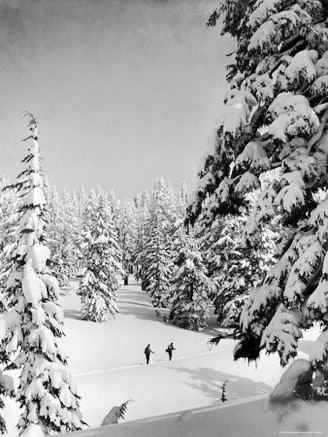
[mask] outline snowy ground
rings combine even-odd
[[[220,404],[221,386],[224,381],[229,380],[226,395],[230,401],[243,397],[247,397],[269,392],[280,376],[281,370],[276,357],[265,357],[257,367],[248,365],[244,362],[233,363],[232,352],[235,342],[228,339],[210,351],[206,342],[214,336],[209,333],[197,333],[175,327],[163,322],[155,316],[155,311],[151,306],[147,295],[135,284],[119,290],[118,295],[119,314],[116,319],[102,324],[96,324],[80,320],[78,297],[73,293],[63,299],[62,304],[65,309],[66,348],[70,356],[69,364],[72,372],[76,375],[84,418],[91,427],[99,426],[107,412],[115,405],[119,405],[129,399],[133,399],[126,416],[127,421],[194,408]],[[151,364],[146,366],[143,351],[148,342],[156,353],[151,356]],[[172,340],[176,348],[173,360],[169,363],[165,349]]]
[[[230,417],[228,411],[233,411],[231,405],[242,410],[247,420],[258,411],[264,412],[265,401],[262,400],[249,404],[252,411],[245,415],[245,407],[237,406],[242,399],[266,396],[278,382],[283,371],[276,356],[263,356],[257,366],[249,365],[242,361],[234,362],[231,353],[236,342],[227,340],[209,350],[207,342],[214,335],[210,331],[197,333],[172,326],[159,319],[151,306],[147,295],[141,291],[139,285],[133,284],[118,290],[118,305],[121,312],[116,318],[100,324],[80,320],[80,302],[73,289],[60,300],[65,313],[65,347],[69,357],[69,368],[76,376],[84,420],[93,428],[99,427],[103,419],[112,407],[131,399],[135,401],[128,406],[125,425],[112,425],[110,435],[130,435],[128,422],[138,420],[133,428],[143,430],[140,435],[193,435],[189,427],[197,430],[197,425],[192,425],[195,419],[198,424],[206,415],[221,419]],[[171,431],[160,434],[162,420],[139,420],[160,415],[168,415],[167,420],[181,425],[181,434]],[[149,342],[155,352],[151,357],[151,364],[146,366],[143,351]],[[172,340],[176,348],[172,362],[168,362],[165,349]],[[205,411],[195,411],[187,421],[176,412],[207,407]],[[235,425],[235,435],[242,435],[242,420],[238,428],[236,420],[225,424],[232,431]],[[226,392],[227,402],[223,405],[220,400],[222,383],[227,380]],[[17,415],[12,411],[10,415],[10,422],[15,423]],[[156,421],[156,434],[148,429],[151,422],[153,427]],[[276,418],[266,415],[266,421],[276,422]],[[208,422],[208,432],[218,424]],[[306,349],[312,337],[308,337],[305,343]],[[12,431],[9,437],[14,437],[16,432]],[[229,435],[208,433],[203,435]],[[189,431],[182,431],[186,425]],[[92,431],[91,435],[99,435]]]

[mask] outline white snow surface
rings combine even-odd
[[[21,435],[21,437],[45,437],[46,435],[43,431],[41,427],[32,423],[28,426],[28,427]]]
[[[151,307],[148,297],[136,283],[117,290],[119,314],[103,323],[96,323],[80,320],[80,299],[75,293],[78,284],[74,283],[73,289],[66,295],[60,297],[65,316],[65,334],[64,345],[69,357],[69,367],[77,382],[77,392],[82,398],[80,402],[83,418],[89,425],[91,429],[71,434],[75,436],[178,436],[251,436],[276,435],[281,427],[275,414],[265,412],[266,399],[285,371],[280,367],[278,355],[262,355],[259,363],[249,365],[243,360],[234,362],[232,352],[236,342],[232,340],[225,340],[210,350],[207,343],[215,334],[216,325],[212,317],[208,331],[194,332],[173,326],[156,317],[155,309]],[[120,405],[130,399],[134,400],[129,405],[122,424],[97,429],[113,406]],[[20,412],[14,401],[6,400],[8,408],[4,410],[10,437],[17,437],[16,423]],[[149,342],[153,351],[149,365],[145,365],[144,349]],[[165,349],[173,341],[175,348],[173,359],[169,362]],[[226,396],[228,401],[223,404],[220,399],[222,385],[227,379]],[[282,429],[289,429],[291,420],[287,420]],[[305,336],[307,346],[312,340],[312,336]],[[161,315],[168,315],[167,310],[159,309]],[[167,416],[156,419],[160,415]]]
[[[32,304],[33,307],[37,309],[38,305],[42,298],[46,296],[46,288],[43,282],[37,275],[34,270],[32,266],[32,259],[30,258],[26,263],[24,267],[24,273],[22,281],[22,287],[23,293],[27,302]]]
[[[30,247],[27,254],[27,259],[32,259],[32,263],[34,270],[38,272],[42,272],[46,267],[46,262],[50,257],[50,251],[48,247],[39,243],[37,243]]]

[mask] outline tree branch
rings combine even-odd
[[[322,187],[327,181],[328,183],[328,172],[320,177],[319,181],[314,181],[311,183],[307,185],[307,189],[311,189],[315,187],[318,188]]]
[[[269,76],[279,67],[283,60],[282,59],[283,56],[286,56],[291,54],[292,53],[305,43],[305,41],[304,40],[300,40],[292,47],[291,48],[280,53],[280,56],[278,60],[271,68],[268,72]],[[294,39],[296,39],[299,37],[297,36],[298,37]]]
[[[322,103],[324,104],[320,104],[313,108],[313,110],[314,110],[316,114],[319,114],[324,111],[328,109],[328,103]]]
[[[322,136],[324,128],[328,119],[328,110],[327,108],[323,116],[322,117],[318,131],[311,137],[308,143],[307,152],[308,156],[310,152],[312,147]]]

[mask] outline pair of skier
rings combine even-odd
[[[148,344],[144,351],[146,358],[146,363],[149,364],[150,357],[151,353],[153,353],[155,352],[151,350],[151,346],[152,345]],[[173,350],[175,350],[174,346],[173,345],[173,341],[166,349],[165,351],[169,354],[169,361],[171,361],[172,357]]]

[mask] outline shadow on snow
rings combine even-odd
[[[211,368],[199,367],[195,369],[186,367],[173,367],[172,370],[184,373],[189,374],[190,378],[189,382],[182,382],[188,385],[203,392],[207,397],[211,398],[214,402],[221,399],[222,393],[222,384],[228,380],[226,387],[225,396],[229,402],[230,401],[245,397],[246,397],[268,393],[272,391],[272,387],[262,382],[257,382],[247,378],[238,377],[238,376],[215,370]]]

